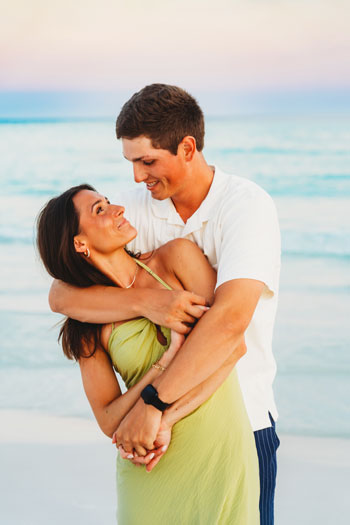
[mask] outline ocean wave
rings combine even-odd
[[[281,234],[282,240],[282,253],[286,255],[309,257],[350,257],[350,232],[303,232],[287,230],[282,230]],[[35,240],[33,231],[23,232],[19,233],[17,228],[14,228],[13,232],[9,232],[0,236],[0,245],[32,245],[35,249]]]
[[[334,173],[314,173],[286,175],[281,173],[270,175],[259,173],[251,173],[250,179],[262,187],[273,196],[303,197],[312,198],[317,197],[342,198],[350,196],[350,174]],[[14,179],[7,181],[6,186],[6,193],[12,198],[16,196],[31,198],[44,198],[48,199],[69,187],[73,182],[69,183],[69,178],[64,186],[61,180],[52,177],[51,181],[38,181],[37,183],[22,181]],[[100,185],[114,182],[117,190],[120,180],[115,173],[101,177]],[[79,183],[87,182],[88,176],[85,176],[85,180],[73,181]]]
[[[304,197],[311,198],[318,197],[337,198],[342,198],[350,196],[350,174],[327,174],[309,174],[305,175],[269,176],[261,174],[252,177],[254,181],[261,186],[273,196]]]
[[[31,233],[25,234],[19,234],[19,233],[15,231],[11,234],[12,233],[1,235],[0,236],[0,245],[10,245],[21,244],[28,245],[32,244],[34,247],[34,239],[32,234]]]
[[[296,255],[306,257],[350,257],[350,237],[349,232],[299,232],[290,230],[284,231],[282,229],[282,253],[288,255]]]
[[[237,147],[215,148],[215,153],[224,156],[235,154],[254,155],[277,155],[308,156],[314,157],[315,156],[326,156],[324,154],[338,156],[349,156],[349,153],[348,149],[330,149],[326,152],[324,148],[317,149],[309,148],[277,147],[260,146],[256,147]]]
[[[39,124],[37,125],[46,124],[74,123],[90,123],[92,124],[100,122],[110,122],[110,118],[104,117],[95,117],[97,118],[89,117],[37,117],[35,118],[31,117],[25,118],[27,117],[0,117],[0,125],[12,125],[21,124],[28,125]]]

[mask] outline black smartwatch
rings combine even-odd
[[[158,396],[158,392],[154,386],[150,384],[149,383],[141,392],[141,397],[145,403],[153,406],[162,412],[166,410],[166,409],[171,405],[160,400]]]

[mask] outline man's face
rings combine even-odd
[[[167,198],[176,196],[183,190],[187,180],[186,173],[186,163],[181,153],[174,155],[167,150],[154,148],[150,139],[144,136],[141,136],[134,139],[122,139],[124,157],[133,164],[134,178],[135,182],[139,183],[143,182],[151,193],[152,197],[158,200],[163,200]]]

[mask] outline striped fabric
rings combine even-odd
[[[260,513],[260,525],[274,525],[274,499],[276,480],[277,466],[276,455],[276,451],[280,443],[275,430],[275,423],[270,413],[269,415],[272,426],[255,432],[254,433],[259,461],[260,487],[260,501],[259,505]]]

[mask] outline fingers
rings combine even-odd
[[[206,305],[206,299],[203,297],[191,292],[185,291],[172,291],[171,300],[162,308],[163,317],[160,323],[158,319],[157,323],[173,329],[179,333],[185,335],[189,333],[191,329],[191,325],[195,323],[204,313]],[[159,316],[159,312],[157,310],[155,313]],[[153,321],[156,321],[152,318]]]
[[[116,445],[119,451],[121,448],[124,452],[130,455],[136,455],[134,454],[135,452],[137,456],[141,456],[143,457],[147,455],[148,451],[152,449],[154,447],[150,446],[149,445],[149,449],[146,448],[141,445],[137,444],[137,445],[134,444],[130,441],[121,443],[121,441],[118,437],[118,431],[117,431],[113,434],[112,439],[112,444],[116,444]],[[131,458],[126,458],[129,459]]]
[[[126,453],[131,454],[133,454],[133,446],[129,443],[124,442],[122,446]],[[117,447],[121,446],[121,442],[119,440],[119,443],[117,438],[116,443]]]
[[[170,311],[170,317],[180,318],[182,322],[190,323],[195,321],[199,317],[202,315],[203,311],[200,307],[206,307],[206,299],[203,297],[188,291],[183,291],[178,293]]]
[[[135,451],[137,456],[139,456],[143,457],[147,455],[148,451],[147,449],[140,445],[135,445],[134,449]]]
[[[186,307],[186,311],[182,311],[177,314],[178,319],[172,323],[169,323],[171,328],[178,332],[178,333],[182,333],[182,331],[178,330],[174,323],[178,322],[188,327],[192,328],[194,324],[198,321],[207,310],[207,307],[200,306],[196,305],[189,305]]]
[[[146,468],[147,472],[151,472],[151,470],[155,467],[166,452],[168,448],[168,445],[164,445],[162,446],[157,448],[153,450],[154,454],[154,457],[150,460],[146,466]]]
[[[206,299],[203,297],[192,292],[188,292],[190,295],[190,300],[192,304],[206,306]]]
[[[188,309],[187,308],[187,313],[189,314],[196,320],[200,319],[205,312],[209,309],[209,307],[200,305],[190,305]]]
[[[190,325],[196,322],[197,318],[194,316],[188,314],[190,313],[187,313],[188,310],[196,308],[192,305],[188,305],[186,308],[186,311],[184,311],[178,312],[178,318],[181,319],[181,322]]]
[[[121,457],[124,459],[130,460],[133,464],[139,466],[144,465],[148,465],[151,461],[156,455],[156,451],[155,450],[147,452],[146,456],[138,456],[135,452],[133,453],[129,453],[125,451],[121,445],[118,448]]]
[[[120,445],[117,447],[121,457],[123,458],[121,459],[133,459],[134,457],[133,453],[126,452],[122,445]]]
[[[188,326],[184,324],[180,321],[176,321],[178,322],[169,323],[169,326],[177,332],[181,334],[185,335],[189,334],[192,328],[191,326]]]
[[[163,452],[159,455],[154,457],[146,466],[146,470],[147,472],[151,472],[152,470],[158,463],[163,456],[165,452]]]
[[[153,451],[149,451],[146,456],[142,457],[135,457],[135,459],[133,461],[134,464],[146,465],[150,463],[150,462],[155,456],[155,452]]]
[[[166,451],[168,447],[168,445],[163,445],[165,446],[162,446],[153,450],[155,457],[162,456]]]

